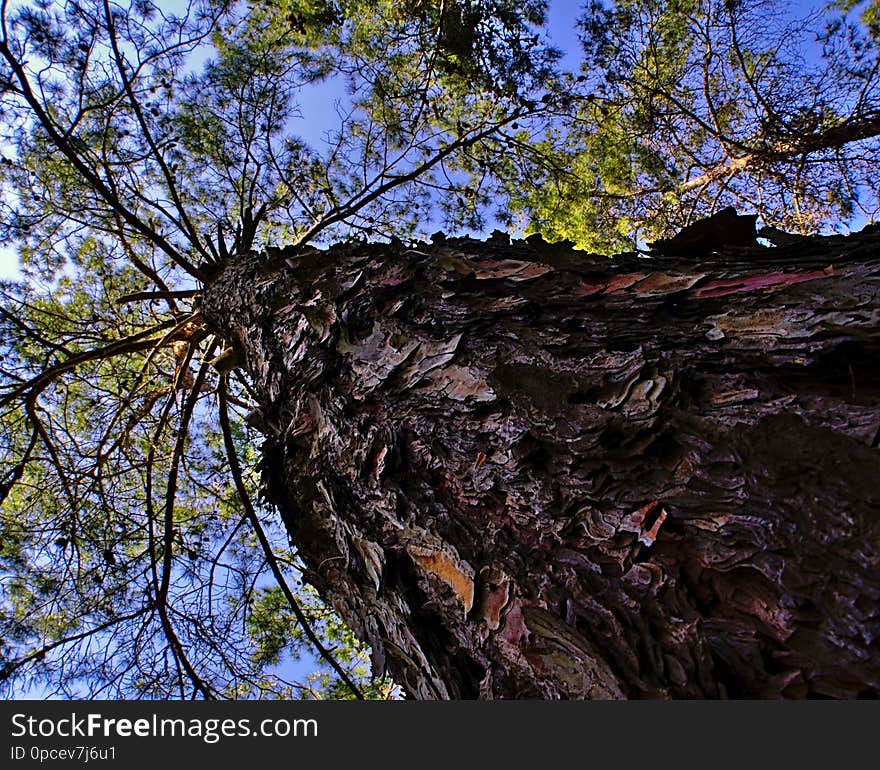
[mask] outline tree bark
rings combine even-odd
[[[817,238],[783,248],[731,247],[686,258],[675,255],[595,257],[541,241],[442,239],[418,246],[345,244],[324,252],[291,249],[237,258],[204,291],[204,311],[212,326],[241,350],[260,404],[265,495],[278,506],[312,582],[372,650],[376,670],[387,669],[412,698],[493,698],[876,697],[880,688],[880,454],[879,450],[880,234],[866,231],[858,236]]]

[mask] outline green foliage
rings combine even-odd
[[[310,656],[310,647],[281,590],[276,586],[271,586],[254,593],[252,609],[248,616],[248,631],[254,641],[254,657],[260,664],[277,665],[284,660],[300,661]],[[296,594],[302,599],[302,608],[313,620],[314,626],[337,652],[338,657],[365,696],[372,699],[386,699],[397,694],[398,690],[388,678],[370,676],[369,652],[355,637],[339,618],[320,598],[311,587],[302,584]],[[333,672],[317,670],[298,685],[300,697],[326,699],[352,699],[352,692]]]
[[[838,8],[846,14],[852,11],[856,11],[858,15],[858,20],[867,30],[871,37],[875,40],[880,39],[880,2],[877,0],[838,0],[832,5]]]
[[[451,3],[352,2],[335,4],[273,1],[252,7],[245,26],[231,22],[215,35],[220,57],[204,78],[196,105],[191,107],[187,125],[194,127],[200,114],[209,123],[203,133],[217,136],[217,118],[230,106],[216,101],[216,96],[236,89],[222,77],[253,71],[247,60],[269,63],[268,92],[258,99],[239,92],[232,104],[254,104],[254,114],[265,117],[249,150],[267,177],[258,196],[268,205],[264,232],[277,242],[279,233],[288,241],[311,240],[330,227],[321,237],[340,238],[339,223],[346,223],[342,234],[375,237],[424,236],[437,227],[481,226],[478,200],[486,200],[489,182],[472,174],[475,156],[499,156],[504,152],[503,129],[514,115],[531,116],[536,131],[549,111],[535,96],[553,85],[556,54],[533,28],[543,21],[543,1],[515,5],[497,0]],[[339,127],[329,130],[324,153],[290,134],[278,146],[256,151],[263,129],[283,134],[298,111],[294,98],[303,86],[320,82],[344,94],[337,106]],[[209,159],[210,167],[246,168],[238,152]],[[227,123],[223,128],[234,136],[243,132]],[[279,104],[292,105],[289,112],[280,111]],[[190,154],[198,154],[198,146],[189,146]],[[216,179],[206,186],[216,190]]]
[[[877,213],[880,88],[877,77],[877,46],[861,32],[831,14],[793,21],[782,3],[745,0],[733,3],[716,0],[624,0],[609,4],[596,0],[586,6],[580,21],[585,60],[574,91],[572,118],[545,138],[540,159],[529,167],[530,186],[519,185],[511,191],[513,215],[531,231],[542,231],[547,237],[566,238],[589,250],[611,253],[670,235],[694,219],[728,205],[758,212],[765,224],[801,233],[871,220]]]

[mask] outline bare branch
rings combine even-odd
[[[230,469],[238,494],[250,523],[257,537],[274,577],[304,633],[315,648],[334,670],[357,699],[364,699],[362,692],[351,679],[332,654],[321,642],[315,633],[288,585],[257,515],[244,484],[239,463],[230,428],[228,410],[226,376],[223,375],[218,385],[219,418]]]

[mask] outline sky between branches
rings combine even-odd
[[[317,147],[323,145],[326,133],[338,127],[339,121],[338,107],[347,99],[343,85],[337,80],[328,79],[302,89],[300,99],[303,107],[301,116],[296,122],[296,131],[310,144]],[[561,66],[572,71],[578,71],[581,61],[581,52],[576,22],[584,0],[550,0],[547,21],[550,38],[555,46],[563,52]],[[0,280],[21,278],[18,253],[16,247],[0,244]],[[802,18],[821,9],[825,5],[815,0],[792,0],[789,5],[790,18]],[[183,9],[184,5],[179,0],[161,3],[164,7],[172,11]],[[818,50],[814,52],[804,52],[809,62],[818,59]],[[865,224],[862,218],[853,223],[852,230],[858,230]],[[470,233],[476,237],[487,233]],[[193,66],[197,66],[202,62],[195,62]]]

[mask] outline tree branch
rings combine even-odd
[[[235,486],[249,521],[258,539],[274,577],[277,582],[308,639],[339,676],[357,699],[364,700],[363,694],[327,648],[321,643],[295,598],[285,579],[245,487],[230,428],[228,409],[226,375],[220,378],[218,386],[219,416],[226,452]]]

